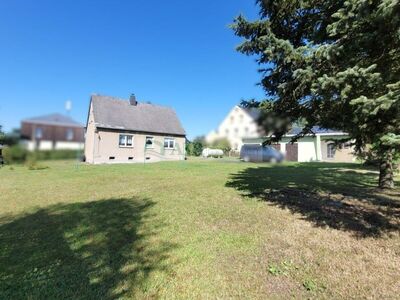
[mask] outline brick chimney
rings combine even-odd
[[[137,104],[137,102],[135,94],[131,94],[129,100],[130,104],[134,106],[138,105]]]

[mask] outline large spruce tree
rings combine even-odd
[[[232,26],[236,34],[245,39],[237,50],[248,55],[256,55],[262,77],[261,84],[267,96],[265,100],[249,105],[259,105],[262,112],[261,123],[279,140],[290,128],[292,124],[301,121],[305,126],[298,138],[305,134],[312,133],[312,127],[316,125],[326,128],[339,129],[349,133],[357,151],[362,151],[371,146],[380,154],[380,170],[379,187],[384,188],[393,188],[393,157],[400,152],[400,0],[257,0],[260,10],[260,20],[248,21],[242,16],[237,17]]]

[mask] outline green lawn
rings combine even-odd
[[[382,193],[374,189],[378,173],[355,164],[296,163],[279,165],[241,163],[233,160],[204,160],[151,164],[90,166],[66,161],[45,163],[50,168],[42,170],[28,170],[25,166],[4,167],[0,169],[0,299],[48,299],[181,298],[398,298],[400,290],[400,190]]]

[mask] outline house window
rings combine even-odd
[[[73,140],[74,136],[74,132],[73,129],[69,128],[68,128],[66,132],[66,140],[70,141]]]
[[[327,158],[334,158],[336,149],[335,145],[332,143],[330,144],[328,144],[327,147]]]
[[[37,139],[41,139],[43,137],[43,133],[42,128],[38,127],[35,129],[35,138]]]
[[[234,130],[235,136],[238,136],[239,130],[240,129],[236,128]]]
[[[225,129],[225,134],[228,135],[229,135],[229,129]]]
[[[154,148],[154,137],[152,137],[148,136],[147,138],[146,136],[146,141],[145,148],[150,149]]]
[[[165,138],[164,141],[164,148],[167,149],[174,149],[175,147],[175,139],[173,138]]]
[[[119,136],[119,146],[122,147],[133,147],[133,135],[129,135],[121,134]]]
[[[234,123],[234,116],[231,116],[230,118],[230,122],[233,123]]]

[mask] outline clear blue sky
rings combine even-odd
[[[19,126],[20,119],[56,112],[64,113],[64,102],[72,99],[73,107],[71,116],[84,124],[86,117],[90,94],[97,93],[127,98],[133,91],[140,100],[171,106],[176,110],[190,138],[206,133],[217,126],[228,111],[243,98],[262,98],[262,90],[255,85],[260,79],[254,59],[237,53],[235,47],[240,41],[227,26],[240,12],[251,18],[256,18],[258,10],[253,0],[222,0],[190,1],[186,0],[164,1],[129,0],[124,1],[33,0],[0,0],[0,122],[6,130]]]

